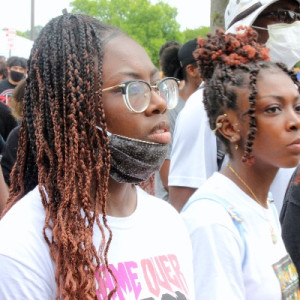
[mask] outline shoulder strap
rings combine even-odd
[[[240,235],[244,245],[244,252],[242,264],[242,267],[244,267],[247,255],[247,245],[242,226],[243,219],[240,215],[230,203],[225,199],[217,195],[209,193],[202,193],[204,194],[193,196],[192,196],[182,209],[181,212],[183,212],[193,203],[200,200],[209,200],[217,203],[224,207],[230,216]]]
[[[225,155],[225,147],[224,145],[218,137],[216,137],[217,151],[217,162],[218,170],[219,172],[222,166]]]
[[[277,227],[280,231],[280,227],[281,227],[278,215],[278,212],[276,206],[272,197],[270,193],[269,192],[268,198],[269,202],[268,200],[269,207],[271,210],[273,215],[276,222]]]

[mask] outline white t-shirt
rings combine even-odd
[[[179,186],[195,188],[199,188],[214,172],[218,170],[217,159],[217,149],[216,136],[210,128],[208,119],[203,102],[203,87],[191,95],[187,101],[186,104],[179,114],[177,119],[174,133],[170,167],[168,182],[168,186]],[[270,190],[272,193],[277,210],[280,211],[283,202],[285,191],[295,168],[280,169],[277,174],[271,186]],[[227,159],[225,158],[223,165]]]
[[[196,188],[200,187],[206,180],[209,177],[217,170],[217,154],[216,137],[212,130],[210,129],[206,112],[202,100],[203,88],[200,88],[189,97],[184,107],[179,114],[176,121],[171,156],[170,170],[168,180],[168,186],[182,186]]]
[[[123,218],[108,217],[108,222],[113,234],[112,242],[108,254],[108,261],[118,281],[119,288],[115,299],[162,299],[163,295],[173,296],[182,294],[183,299],[194,299],[192,264],[192,252],[190,240],[186,229],[180,216],[170,204],[152,196],[137,187],[138,195],[137,208],[131,216]],[[56,294],[55,271],[55,265],[50,256],[48,247],[44,239],[42,231],[44,222],[45,214],[38,189],[35,188],[11,208],[0,222],[0,296],[0,300],[23,299],[41,299],[46,300],[55,299]],[[93,241],[98,250],[101,238],[100,230],[95,224]],[[112,288],[113,282],[111,276],[107,274],[106,284],[108,289]],[[98,291],[98,299],[104,299],[103,295]]]
[[[281,232],[276,207],[265,209],[246,194],[234,183],[222,174],[216,172],[195,193],[188,201],[181,214],[189,231],[193,246],[196,299],[215,300],[239,300],[243,299],[252,300],[281,300],[281,292],[279,280],[275,274],[272,265],[287,255],[281,236]],[[204,193],[214,194],[225,199],[230,204],[243,220],[241,224],[243,238],[227,211],[221,204],[205,198],[189,204],[191,200]],[[277,241],[274,245],[273,241],[274,235]],[[273,236],[271,233],[273,228]]]

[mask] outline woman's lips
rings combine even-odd
[[[150,134],[150,137],[152,141],[157,143],[166,144],[170,142],[171,140],[171,133],[167,130],[162,129],[158,129],[156,130]]]
[[[169,143],[171,140],[171,134],[169,131],[169,126],[166,122],[162,122],[153,128],[149,136],[150,136],[151,141],[158,143],[165,144]]]

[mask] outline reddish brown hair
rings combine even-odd
[[[108,185],[110,166],[110,156],[105,116],[102,100],[102,66],[104,43],[116,36],[124,34],[117,29],[102,23],[91,17],[66,13],[52,20],[44,27],[34,45],[30,57],[24,104],[24,113],[17,154],[17,160],[12,172],[10,194],[6,211],[31,190],[38,185],[46,215],[44,227],[44,237],[49,246],[51,256],[56,265],[57,299],[96,299],[96,273],[101,277],[105,272],[105,267],[114,276],[108,266],[107,255],[112,236],[106,220],[106,204],[108,196]],[[102,235],[101,245],[98,250],[93,243],[93,231],[94,225],[98,226]],[[110,299],[117,288],[117,284],[108,297]],[[110,233],[105,237],[105,227]],[[102,214],[102,222],[98,219]],[[99,131],[96,126],[102,127]]]

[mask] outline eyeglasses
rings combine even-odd
[[[151,85],[147,82],[143,80],[133,80],[127,81],[117,85],[103,89],[102,92],[108,91],[112,90],[116,88],[120,88],[122,92],[123,99],[128,109],[134,112],[139,113],[144,112],[148,107],[150,103],[152,90],[155,90],[159,96],[163,98],[166,102],[167,109],[173,109],[177,105],[179,97],[179,80],[175,78],[171,77],[166,77],[161,80],[154,85]]]
[[[274,21],[282,23],[286,23],[289,24],[294,22],[298,20],[300,20],[300,13],[295,12],[290,10],[278,9],[279,10],[267,12],[260,15],[259,18],[270,18],[274,19]]]

